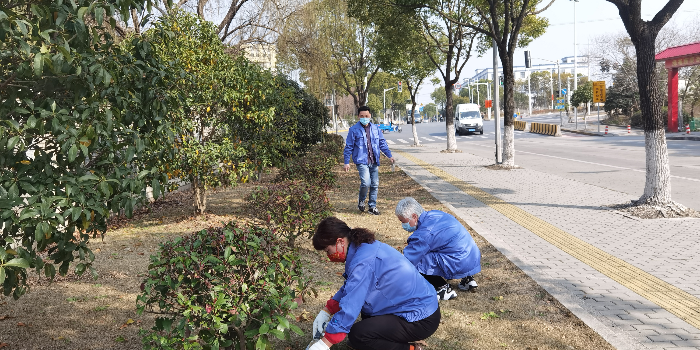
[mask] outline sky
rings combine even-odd
[[[557,0],[550,8],[540,14],[549,19],[550,25],[545,34],[535,40],[526,48],[517,49],[514,56],[516,66],[525,64],[523,50],[530,50],[532,57],[538,57],[550,60],[558,60],[565,56],[574,56],[574,6],[576,17],[576,35],[579,55],[588,51],[587,45],[589,40],[593,43],[595,38],[606,34],[626,33],[624,26],[619,16],[616,6],[604,0],[580,0],[576,3],[570,0]],[[685,0],[671,20],[678,23],[687,23],[700,17],[700,0]],[[492,67],[493,61],[492,50],[482,57],[473,57],[465,66],[460,77],[460,81],[467,77],[473,76],[476,70]],[[650,20],[669,0],[642,0],[642,12],[644,20]],[[424,104],[432,102],[430,95],[439,85],[434,86],[428,81],[419,91],[416,102]],[[532,64],[542,64],[547,62],[533,59]]]

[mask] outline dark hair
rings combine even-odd
[[[374,233],[367,229],[361,228],[356,228],[352,229],[343,221],[335,217],[328,217],[320,222],[312,239],[313,245],[316,250],[321,250],[331,245],[335,244],[338,238],[348,238],[349,242],[358,246],[363,243],[371,244],[375,241],[375,237]]]
[[[358,108],[358,115],[363,111],[368,111],[371,115],[371,111],[370,107],[366,106],[362,106]]]

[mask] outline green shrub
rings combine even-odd
[[[239,226],[232,222],[221,228],[209,228],[162,244],[158,256],[151,256],[148,275],[141,286],[142,293],[137,299],[138,314],[150,311],[164,315],[156,319],[156,325],[149,331],[142,331],[144,349],[218,349],[222,347],[233,347],[237,349],[270,349],[270,335],[283,339],[289,339],[289,329],[301,335],[301,330],[289,322],[290,311],[298,306],[294,300],[301,294],[307,282],[303,277],[299,258],[286,244],[282,244],[273,232],[265,228]]]
[[[342,161],[343,153],[345,146],[345,139],[341,136],[337,134],[325,134],[324,137],[324,141],[321,146],[329,155],[333,157],[339,161]]]
[[[301,180],[313,185],[317,186],[325,190],[331,189],[334,185],[336,181],[336,176],[332,168],[337,165],[337,161],[332,157],[317,144],[305,154],[298,157],[290,158],[280,167],[280,171],[278,177],[278,181],[289,180]]]
[[[264,187],[258,187],[247,196],[246,200],[257,218],[267,223],[269,227],[286,238],[290,247],[294,246],[296,238],[305,234],[310,238],[318,222],[324,218],[331,215],[329,201],[323,189],[317,186],[301,181],[291,181],[287,180]]]

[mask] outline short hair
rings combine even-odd
[[[358,108],[358,115],[363,111],[367,111],[371,114],[372,113],[370,107],[366,106],[362,106]]]
[[[409,219],[413,213],[419,216],[425,212],[424,208],[412,197],[406,197],[398,202],[395,210],[395,214],[403,218]]]

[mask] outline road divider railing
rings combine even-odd
[[[535,133],[548,135],[555,136],[561,136],[561,130],[559,124],[553,124],[543,123],[532,122],[530,125],[530,132]]]
[[[527,122],[525,121],[521,121],[515,120],[514,123],[514,128],[515,130],[526,131],[527,129]]]

